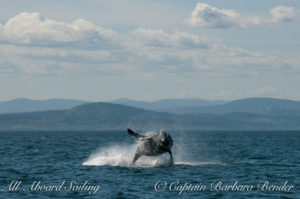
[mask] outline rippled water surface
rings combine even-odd
[[[137,143],[125,132],[102,131],[96,132],[30,132],[0,132],[0,198],[300,198],[300,131],[245,131],[225,132],[219,131],[169,132],[172,136],[174,141],[173,150],[176,165],[170,166],[166,164],[169,158],[167,154],[157,157],[142,157],[133,167],[131,163]],[[240,188],[245,185],[254,187],[250,190],[234,190],[234,184]],[[274,186],[285,188],[286,190],[266,190]],[[268,183],[263,190],[261,190],[264,183]],[[293,187],[288,190],[289,185]]]

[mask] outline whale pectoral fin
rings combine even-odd
[[[146,140],[152,138],[147,136],[141,135],[128,128],[127,131],[130,135],[136,139],[141,141]]]
[[[134,138],[138,140],[142,140],[143,136],[139,134],[128,128],[127,127],[127,132]]]
[[[151,139],[151,136],[146,137],[148,136],[144,136],[139,139],[139,140],[143,141],[146,140]]]
[[[169,149],[168,153],[170,154],[169,164],[172,165],[174,164],[174,161],[173,156],[171,151]]]
[[[133,159],[132,164],[134,165],[137,160],[142,156],[140,153],[136,153]]]

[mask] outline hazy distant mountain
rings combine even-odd
[[[164,99],[150,102],[134,100],[126,98],[122,98],[115,100],[109,102],[113,103],[125,105],[151,110],[158,111],[172,111],[173,109],[187,107],[203,106],[214,105],[223,104],[227,102],[228,101],[219,100],[215,100],[195,99],[191,98],[181,99]]]
[[[22,98],[18,98],[20,99],[16,99],[4,102],[0,102],[0,113],[11,113],[32,112],[36,111],[55,110],[59,110],[68,109],[81,104],[87,103],[87,101],[76,100],[62,99],[58,99],[38,100],[34,100]]]
[[[242,112],[262,114],[274,114],[278,115],[283,114],[297,114],[300,109],[300,102],[296,101],[288,100],[284,99],[264,98],[250,98],[248,99],[244,99],[232,101],[224,104],[216,105],[205,106],[183,107],[175,108],[171,110],[171,112],[178,113],[200,113],[217,114],[221,114],[237,112]]]
[[[128,127],[136,129],[157,130],[162,128],[168,130],[241,130],[293,130],[300,130],[300,114],[284,115],[274,115],[238,112],[218,115],[208,114],[176,114],[152,111],[123,105],[108,103],[100,103],[89,103],[77,106],[67,110],[44,111],[28,113],[22,113],[0,114],[0,130],[124,130]]]
[[[130,126],[135,126],[140,123],[146,128],[150,128],[154,124],[163,127],[165,122],[170,124],[170,120],[175,115],[167,113],[160,113],[123,105],[97,102],[99,103],[89,103],[77,106],[67,110],[61,110],[45,111],[25,113],[20,113],[0,114],[0,130],[25,129],[50,130],[54,130],[58,129],[63,130],[78,130],[82,129],[91,130],[100,129],[104,130],[115,129],[124,129]]]

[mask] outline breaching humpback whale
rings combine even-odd
[[[173,156],[171,150],[172,144],[173,146],[173,141],[170,135],[166,133],[161,131],[149,136],[141,135],[128,128],[127,131],[131,136],[140,141],[143,141],[138,146],[132,163],[134,164],[141,156],[156,156],[167,152],[168,153],[170,154],[169,164],[173,164]]]

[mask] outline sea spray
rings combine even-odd
[[[136,144],[128,145],[120,145],[116,144],[111,146],[106,147],[102,147],[97,150],[89,156],[89,157],[83,164],[83,165],[102,166],[106,165],[115,166],[129,166],[131,163],[135,150]]]
[[[138,145],[141,141],[137,141],[132,144],[123,144],[117,143],[109,145],[110,146],[101,147],[91,154],[86,161],[83,162],[83,165],[90,166],[107,166],[136,167],[157,167],[164,166],[168,165],[169,156],[167,153],[157,156],[143,156],[132,166],[132,161]],[[192,138],[181,132],[180,136],[175,137],[174,141],[174,145],[172,149],[174,156],[174,165],[183,166],[225,166],[228,164],[216,161],[194,162],[193,158],[196,154],[198,157],[202,155],[200,153],[194,154],[194,149],[200,146],[191,146],[188,144]],[[145,135],[150,135],[154,132],[146,132]]]
[[[135,144],[127,145],[120,145],[118,144],[100,148],[90,155],[90,157],[82,164],[84,165],[95,166],[103,166],[107,165],[114,166],[122,166],[126,167],[133,166],[132,162],[138,143],[133,143]],[[162,156],[157,156],[153,157],[145,156],[141,158],[136,162],[135,166],[140,167],[152,167],[166,165],[168,159],[169,158],[164,155],[160,155]]]

